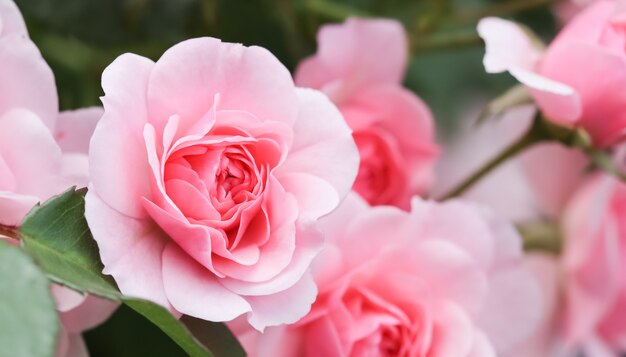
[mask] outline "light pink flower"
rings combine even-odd
[[[565,317],[565,340],[568,345],[601,345],[615,353],[626,352],[626,283],[624,272],[626,268],[626,185],[606,175],[600,175],[592,178],[579,190],[569,203],[563,216],[564,246],[562,268],[564,272],[566,304]]]
[[[325,96],[314,90],[296,88],[287,69],[265,49],[221,42],[210,37],[185,41],[171,48],[155,63],[145,58],[130,54],[121,55],[103,72],[104,104],[105,112],[95,131],[90,148],[90,189],[86,199],[86,217],[99,247],[106,274],[112,274],[123,293],[152,300],[181,313],[213,321],[227,321],[246,313],[252,326],[262,330],[265,326],[294,322],[307,313],[316,295],[316,287],[306,270],[323,245],[323,236],[312,226],[317,218],[333,210],[352,186],[358,168],[358,153],[350,131],[339,112]]]
[[[595,146],[604,147],[614,144],[623,137],[626,129],[626,99],[622,90],[626,85],[626,53],[624,49],[625,28],[623,25],[626,18],[625,7],[619,2],[599,1],[582,12],[565,27],[543,54],[538,50],[522,28],[512,22],[496,18],[482,19],[478,26],[478,32],[486,43],[486,54],[483,62],[488,73],[497,73],[507,71],[530,89],[537,104],[549,119],[562,125],[583,127],[591,136]]]
[[[361,163],[354,189],[371,204],[392,204],[408,210],[411,195],[425,193],[432,181],[434,162],[438,155],[438,148],[434,141],[434,128],[432,115],[426,104],[414,94],[400,85],[407,63],[407,40],[402,26],[399,22],[391,20],[370,20],[351,18],[342,24],[322,26],[318,34],[318,53],[304,60],[298,67],[295,77],[297,85],[323,90],[339,108],[351,128],[360,153]]]
[[[314,262],[313,271],[320,293],[310,313],[295,325],[269,328],[262,334],[234,323],[230,325],[251,356],[423,356],[428,357],[451,356],[459,357],[470,356],[482,357],[503,355],[532,333],[539,321],[542,311],[539,287],[522,263],[521,241],[512,226],[494,217],[492,213],[476,205],[455,201],[440,204],[413,199],[411,213],[387,206],[370,207],[357,195],[347,197],[340,208],[321,221],[328,240],[328,246]]]
[[[34,205],[62,192],[73,185],[86,185],[88,172],[87,157],[87,146],[94,127],[102,112],[102,108],[92,108],[59,114],[56,90],[53,74],[36,47],[28,37],[25,25],[20,13],[12,0],[0,0],[0,225],[17,226]],[[62,321],[57,346],[57,357],[75,357],[87,354],[81,335],[83,330],[93,327],[108,317],[118,304],[89,296],[85,296],[54,284],[52,289]]]

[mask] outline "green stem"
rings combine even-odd
[[[486,163],[461,183],[439,199],[441,201],[453,198],[459,196],[477,183],[481,179],[490,173],[496,168],[509,159],[515,156],[527,148],[534,144],[548,139],[549,137],[546,132],[542,121],[538,117],[534,120],[530,129],[522,136]]]
[[[20,239],[19,234],[18,227],[12,226],[8,226],[0,224],[0,236],[3,236],[18,240]]]

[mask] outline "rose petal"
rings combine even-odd
[[[262,332],[266,327],[271,326],[294,323],[307,314],[310,310],[310,306],[315,300],[317,293],[317,288],[312,278],[309,274],[305,274],[297,283],[286,290],[274,294],[262,296],[247,296],[246,299],[249,303],[252,309],[248,316],[249,323],[256,329]]]
[[[19,35],[23,37],[28,37],[27,29],[22,16],[18,8],[13,0],[0,0],[0,36],[12,35],[13,34]]]
[[[103,113],[102,107],[91,107],[77,110],[60,112],[56,125],[54,135],[63,152],[71,152],[88,154],[89,148],[89,142],[97,124]]]
[[[48,129],[38,117],[33,112],[21,109],[14,109],[0,116],[0,154],[15,178],[17,186],[15,192],[36,196],[42,199],[46,199],[52,195],[58,193],[66,187],[65,183],[60,176],[61,166],[61,151]]]
[[[184,133],[213,106],[215,95],[220,94],[219,108],[246,111],[262,119],[292,123],[296,116],[296,101],[293,82],[288,71],[271,53],[261,47],[245,47],[238,44],[222,43],[216,38],[198,38],[181,42],[167,50],[158,61],[152,74],[148,91],[150,114],[150,120],[160,133],[165,125],[164,121],[175,113],[181,117],[181,132]]]
[[[318,51],[316,55],[307,59],[300,64],[295,75],[297,86],[321,89],[326,85],[341,82],[340,97],[348,97],[352,91],[373,84],[389,83],[400,84],[406,67],[407,56],[407,41],[404,29],[399,22],[385,19],[366,19],[350,18],[342,24],[325,25],[319,31],[317,36],[318,44]]]
[[[351,131],[334,105],[324,96],[318,92],[310,90],[299,89],[297,93],[300,110],[297,121],[294,125],[294,143],[285,162],[275,171],[275,175],[280,179],[282,174],[302,172],[317,176],[331,184],[335,189],[342,200],[349,191],[354,182],[358,170],[359,160],[358,151],[351,134]],[[325,120],[324,126],[319,124],[320,120]]]
[[[58,112],[58,101],[54,77],[52,72],[42,57],[36,46],[29,40],[25,39],[20,34],[0,37],[0,76],[0,115],[13,108],[25,108],[34,113],[50,131],[54,128]]]
[[[116,310],[119,305],[119,303],[96,297],[88,294],[83,301],[83,302],[74,308],[64,312],[61,315],[61,320],[64,327],[69,333],[78,333],[92,328],[104,322]]]
[[[85,215],[94,238],[98,245],[101,259],[104,265],[103,273],[112,275],[121,291],[126,295],[147,299],[155,302],[167,308],[171,308],[164,291],[162,275],[162,253],[168,239],[162,231],[149,220],[139,220],[121,214],[106,204],[91,186],[85,198]]]
[[[185,314],[210,321],[230,321],[238,316],[251,310],[250,304],[243,298],[221,285],[213,273],[198,263],[173,243],[169,243],[163,253],[163,282],[168,299],[177,310]]]
[[[90,159],[90,173],[93,187],[107,204],[121,213],[136,218],[146,217],[142,206],[141,197],[150,197],[149,170],[142,133],[143,127],[147,120],[147,112],[145,108],[147,84],[154,63],[147,59],[136,55],[124,54],[118,58],[103,71],[102,84],[105,94],[102,100],[105,109],[105,113],[96,127],[91,142],[89,155]]]
[[[26,215],[39,201],[38,197],[30,195],[24,195],[13,193],[15,192],[0,191],[0,224],[10,226],[19,226]]]

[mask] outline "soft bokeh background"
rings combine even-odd
[[[100,74],[109,63],[122,53],[133,52],[156,60],[164,50],[176,43],[192,37],[211,36],[231,42],[263,46],[273,52],[291,71],[301,59],[315,51],[315,35],[320,25],[330,22],[339,22],[351,15],[396,18],[405,24],[410,38],[412,53],[405,83],[430,105],[436,117],[440,142],[450,137],[462,120],[472,120],[476,105],[502,92],[515,82],[507,75],[486,75],[482,66],[483,46],[475,31],[476,22],[486,14],[512,18],[528,25],[543,38],[548,40],[555,35],[555,21],[550,10],[552,0],[297,0],[16,0],[26,19],[31,35],[55,73],[62,110],[101,104]],[[87,333],[86,337],[92,356],[185,356],[183,352],[155,327],[127,308],[122,307],[107,323]]]

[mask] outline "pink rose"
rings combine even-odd
[[[318,34],[319,53],[301,62],[295,76],[297,85],[323,90],[340,109],[348,124],[354,131],[353,135],[358,147],[361,160],[358,176],[353,188],[371,204],[392,204],[408,210],[411,195],[425,193],[432,181],[434,163],[439,151],[434,141],[434,126],[431,112],[422,100],[401,85],[407,62],[407,40],[402,26],[399,22],[390,20],[368,20],[352,18],[342,24],[322,26]]]
[[[319,295],[309,314],[294,325],[269,328],[262,334],[233,322],[231,326],[251,356],[453,356],[457,357],[470,356],[483,357],[504,355],[532,333],[540,319],[542,307],[538,285],[523,265],[520,239],[511,225],[499,220],[488,211],[472,204],[454,201],[441,204],[414,199],[410,213],[391,207],[370,207],[357,195],[347,198],[340,208],[322,220],[322,229],[327,234],[328,246],[314,262],[313,271],[319,291]]]
[[[18,225],[34,205],[62,192],[73,185],[86,185],[88,172],[87,157],[87,146],[94,127],[102,112],[101,108],[83,109],[59,114],[56,90],[53,74],[36,47],[29,39],[24,22],[18,9],[11,0],[0,0],[0,225],[13,227]],[[58,339],[56,357],[75,357],[88,355],[80,332],[86,329],[91,328],[105,320],[117,306],[117,304],[90,296],[86,296],[54,284],[52,290],[62,322]],[[15,241],[0,235],[0,239]]]
[[[245,313],[254,328],[294,322],[307,313],[316,295],[316,287],[306,269],[322,247],[323,238],[313,225],[315,221],[335,208],[352,186],[358,167],[358,153],[349,129],[338,110],[320,92],[296,88],[287,69],[265,49],[221,42],[211,37],[185,41],[171,48],[155,63],[145,58],[130,54],[121,55],[103,72],[104,104],[105,112],[95,131],[90,148],[90,190],[86,197],[86,218],[99,247],[106,274],[112,275],[123,293],[152,300],[177,312],[212,321],[227,321]]]
[[[528,256],[528,262],[541,282],[547,304],[547,311],[539,329],[509,357],[542,356],[570,356],[613,357],[626,353],[626,281],[623,273],[626,266],[626,230],[624,225],[626,214],[626,185],[604,174],[599,174],[592,177],[574,193],[566,205],[561,217],[563,240],[563,251],[560,257],[535,254]]]
[[[522,28],[512,22],[496,18],[485,18],[479,23],[478,31],[486,43],[485,67],[488,73],[497,73],[507,71],[529,88],[537,104],[549,119],[561,125],[582,127],[589,133],[595,146],[604,147],[614,144],[622,138],[626,129],[626,96],[622,95],[626,82],[626,55],[623,38],[626,34],[623,24],[626,19],[623,5],[618,2],[599,1],[582,12],[567,25],[543,53],[537,50]]]
[[[626,352],[626,281],[624,273],[626,269],[626,184],[617,181],[611,177],[601,175],[592,178],[573,196],[566,209],[563,217],[564,249],[562,264],[565,280],[565,340],[568,345],[599,346],[616,354]]]

